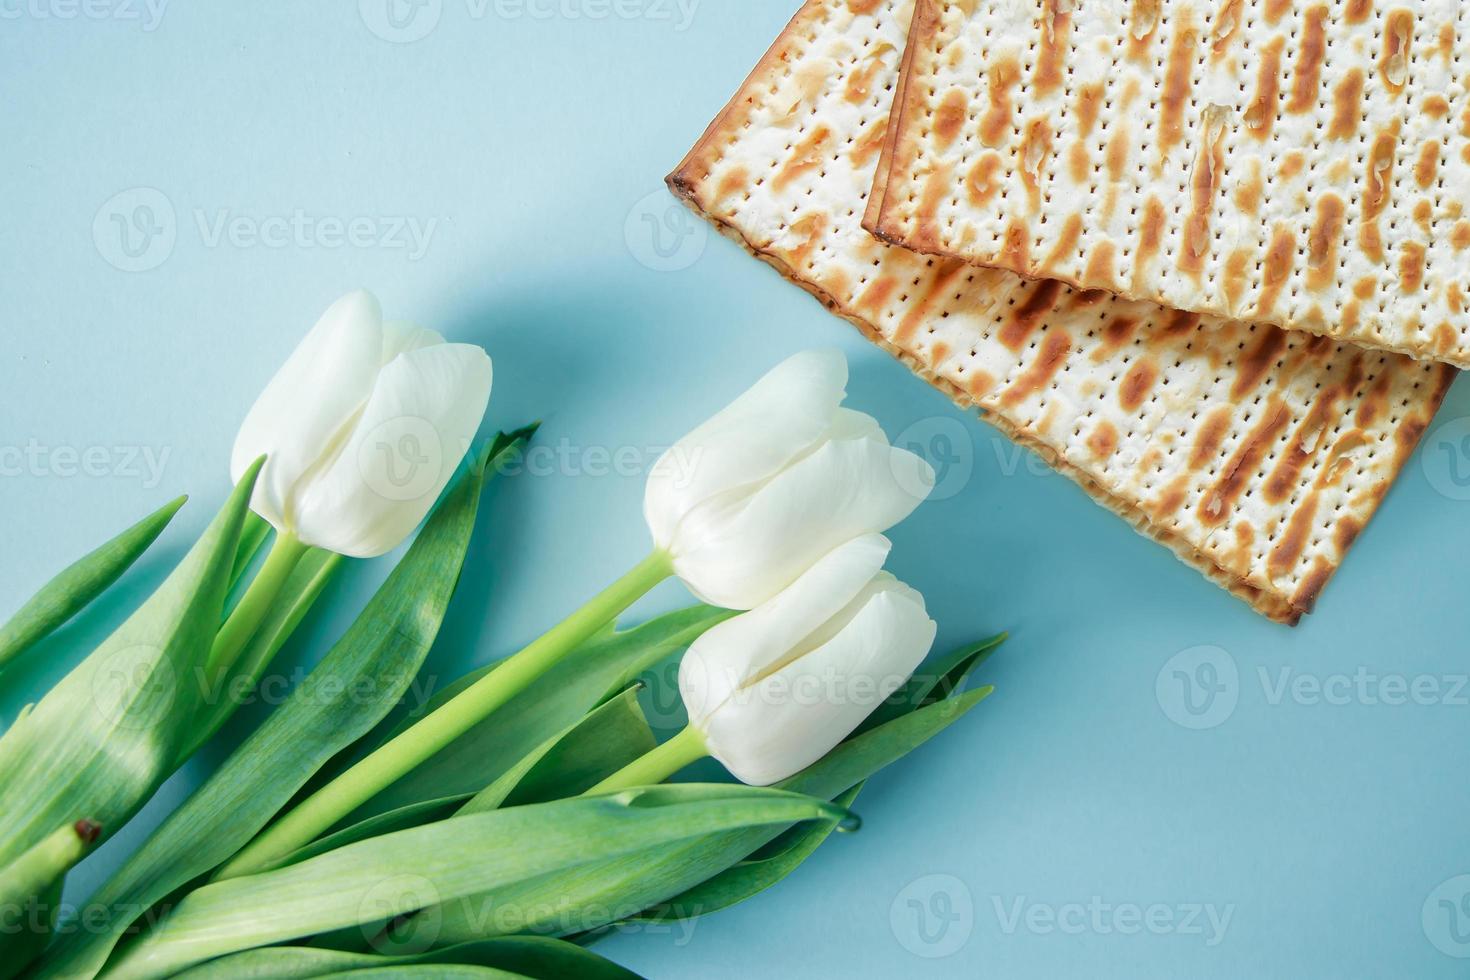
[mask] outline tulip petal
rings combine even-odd
[[[740,688],[828,639],[821,630],[866,590],[882,567],[892,546],[882,535],[870,534],[855,539],[827,554],[791,586],[760,607],[711,628],[690,647],[680,665],[679,688],[692,723],[698,727]]]
[[[435,331],[407,321],[389,321],[383,325],[382,353],[380,362],[384,367],[399,355],[413,350],[445,344],[445,338]]]
[[[301,478],[320,462],[324,448],[332,445],[370,396],[380,367],[383,331],[379,303],[371,293],[360,289],[337,300],[323,315],[262,392],[240,428],[232,455],[231,474],[236,483],[261,455],[269,458],[257,482],[251,507],[280,531],[290,529],[289,502]]]
[[[827,434],[827,439],[834,441],[873,438],[887,442],[887,438],[879,422],[872,416],[852,409],[840,408],[834,415],[832,426]]]
[[[709,752],[740,780],[751,785],[769,785],[794,774],[821,759],[861,724],[879,705],[902,686],[929,652],[937,630],[917,592],[891,579],[882,584],[848,623],[828,642],[739,693],[706,721],[703,731]]]
[[[931,492],[936,478],[928,463],[913,453],[890,446],[875,425],[865,437],[829,442],[777,475],[748,498],[729,505],[714,500],[695,510],[680,529],[679,547],[674,554],[675,571],[696,595],[708,603],[734,609],[752,609],[785,588],[823,556],[843,542],[864,534],[884,531],[908,516]],[[843,425],[859,424],[850,417]]]
[[[836,349],[801,352],[781,363],[732,403],[684,437],[659,460],[649,477],[645,498],[645,516],[657,546],[667,548],[674,541],[681,519],[700,502],[765,482],[818,442],[828,430],[844,397],[848,374],[845,357]]]
[[[308,544],[353,557],[376,557],[399,545],[425,517],[468,450],[487,407],[493,375],[490,359],[480,347],[461,344],[445,344],[402,353],[384,368],[349,440],[332,463],[305,485],[295,505],[299,537]]]

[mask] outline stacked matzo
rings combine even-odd
[[[887,125],[914,0],[809,0],[673,176],[670,185],[717,225],[962,404],[980,406],[993,424],[1081,484],[1087,492],[1275,620],[1294,623],[1309,609],[1376,508],[1424,430],[1453,376],[1450,369],[1265,326],[1187,313],[951,260],[928,257],[877,241],[862,225],[880,159],[895,155]]]
[[[1462,82],[1470,68],[1470,7],[1458,0],[923,0],[912,34],[912,79],[897,115],[894,172],[873,229],[886,239],[906,247],[1202,313],[1245,318],[1470,367],[1470,95]]]

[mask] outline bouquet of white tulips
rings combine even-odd
[[[655,547],[626,574],[519,652],[459,679],[407,717],[389,717],[425,661],[452,599],[470,543],[484,483],[534,435],[529,427],[473,444],[491,393],[491,364],[484,352],[411,325],[384,323],[376,299],[359,291],[333,305],[265,389],[243,424],[232,456],[233,496],[173,574],[115,633],[0,736],[0,977],[309,977],[385,969],[424,976],[630,976],[586,948],[604,931],[627,923],[695,918],[751,897],[792,872],[833,831],[857,827],[851,806],[865,779],[946,728],[990,692],[961,689],[999,637],[923,667],[937,631],[918,592],[883,571],[891,543],[882,535],[927,497],[935,477],[922,458],[890,444],[875,419],[844,407],[847,365],[835,351],[796,355],[672,447],[648,479],[644,512]],[[376,558],[392,550],[420,530],[383,585],[319,664],[90,897],[62,906],[66,872],[126,821],[229,717],[312,607],[344,558]],[[119,578],[163,531],[182,501],[175,501],[57,576],[0,631],[0,668],[26,654]],[[688,724],[660,745],[641,706],[658,668],[683,653],[676,673]],[[616,623],[648,590],[676,576],[702,604],[625,629]],[[665,782],[703,757],[716,759],[737,781]]]

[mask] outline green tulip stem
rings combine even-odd
[[[277,536],[266,561],[216,636],[208,661],[209,676],[216,677],[235,663],[273,607],[289,577],[309,548],[291,533],[281,532]]]
[[[263,870],[319,836],[384,789],[439,752],[530,686],[536,679],[615,619],[646,593],[673,574],[672,560],[666,552],[655,551],[579,610],[434,711],[430,712],[292,809],[264,831],[217,872],[216,879],[231,878]]]
[[[702,734],[690,724],[676,735],[605,779],[582,795],[595,795],[609,793],[631,788],[657,785],[692,763],[708,756],[708,751]]]
[[[101,827],[93,821],[83,819],[60,828],[43,839],[0,871],[0,895],[8,907],[35,899],[82,859],[93,846],[101,832]]]

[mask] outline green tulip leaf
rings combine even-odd
[[[0,799],[5,800],[5,820],[0,825],[0,866],[9,864],[60,827],[84,816],[110,830],[125,824],[174,770],[179,753],[190,741],[193,718],[202,698],[194,671],[208,654],[221,617],[240,532],[261,461],[245,474],[219,515],[168,578],[139,609],[0,738]],[[20,930],[34,953],[50,930],[48,918]],[[14,953],[5,959],[17,969],[27,961]],[[45,902],[55,890],[34,898]]]
[[[688,644],[710,626],[733,614],[705,606],[697,606],[663,616],[635,628],[615,632],[612,627],[569,657],[583,669],[559,688],[540,683],[503,709],[539,731],[547,727],[548,719],[564,717],[567,703],[596,706],[606,698],[608,687],[626,686],[630,678]],[[437,756],[427,764],[455,776],[445,785],[466,787],[459,792],[437,795],[427,779],[412,784],[422,790],[422,798],[387,808],[387,796],[360,810],[355,822],[298,850],[281,864],[293,862],[343,844],[445,817],[478,796],[477,809],[493,809],[524,780],[550,750],[581,728],[590,716],[586,712],[511,763],[470,761],[468,745],[489,740],[482,732],[481,739],[452,746],[449,756]],[[482,668],[453,682],[386,736],[390,738],[422,713],[442,703],[493,668]],[[566,777],[554,764],[539,769],[533,787],[549,777],[566,785]],[[528,738],[518,734],[492,754],[506,756]],[[647,744],[651,731],[624,746],[623,753]],[[476,769],[493,777],[489,786],[474,783]],[[536,802],[570,794],[541,792]],[[529,789],[517,799],[527,803],[535,792]]]
[[[614,698],[534,750],[478,795],[465,794],[411,804],[366,819],[314,841],[276,863],[277,867],[293,864],[355,842],[456,815],[497,809],[510,798],[513,805],[554,800],[579,794],[653,748],[655,739],[636,700],[636,689],[629,689],[624,695]]]
[[[20,928],[9,931],[0,938],[0,978],[7,979],[20,975],[41,953],[52,938],[63,894],[65,875],[63,874],[26,897],[12,903],[7,899],[6,916],[20,923]]]
[[[410,965],[371,967],[328,973],[325,977],[347,980],[525,980],[519,975],[493,968],[453,964],[434,965]]]
[[[58,827],[86,815],[111,831],[123,825],[172,771],[180,749],[189,742],[195,709],[202,698],[195,671],[209,650],[220,621],[240,530],[260,463],[241,482],[203,536],[159,589],[121,626],[0,739],[0,797],[6,801],[6,820],[0,824],[0,864],[7,863]]]
[[[479,967],[506,971],[510,975],[538,980],[563,980],[572,976],[584,980],[641,980],[633,973],[575,944],[543,937],[513,937],[468,944],[415,955],[389,957],[373,954],[350,953],[306,947],[275,947],[252,950],[217,959],[179,974],[176,980],[303,980],[339,974],[344,971],[389,967],[418,966],[427,969],[444,966]]]
[[[457,796],[423,801],[370,817],[324,836],[269,865],[271,869],[298,863],[353,843],[442,820],[455,815],[472,797],[469,793]]]
[[[772,887],[791,874],[828,839],[836,827],[822,824],[807,824],[788,831],[777,840],[783,845],[768,854],[765,849],[686,891],[672,900],[655,906],[629,919],[635,922],[666,922],[688,918],[690,909],[697,915],[707,915],[738,904]],[[835,798],[833,802],[849,809],[865,783],[860,783]]]
[[[324,763],[369,731],[396,705],[419,669],[441,625],[456,586],[475,523],[487,465],[518,449],[528,435],[525,431],[503,436],[461,473],[400,562],[349,629],[305,680],[178,810],[173,813],[82,909],[90,926],[48,953],[42,976],[94,977],[138,915],[221,863],[256,835]]]
[[[8,921],[11,927],[0,931],[0,977],[8,978],[15,975],[42,950],[54,927],[65,874],[87,854],[98,837],[101,828],[91,821],[83,820],[56,830],[0,871],[0,910],[5,910],[8,916],[19,916]],[[12,928],[18,921],[20,929]]]
[[[415,804],[371,818],[316,841],[271,866],[282,867],[370,837],[447,817],[496,809],[504,805],[523,805],[576,796],[653,748],[656,742],[637,700],[637,688],[631,688],[593,711],[572,727],[548,740],[480,793],[469,799],[432,801]],[[362,949],[365,941],[377,934],[359,925],[342,933],[317,938],[316,945],[349,950]],[[448,813],[441,808],[450,803]]]
[[[309,548],[288,577],[275,602],[237,660],[225,675],[217,680],[206,703],[196,738],[184,757],[190,755],[223,725],[248,693],[254,691],[266,668],[313,606],[345,560],[340,554]]]
[[[439,942],[449,944],[524,932],[568,935],[576,931],[594,931],[671,900],[728,869],[780,836],[787,828],[758,827],[687,841],[671,846],[654,846],[608,861],[569,868],[559,873],[505,887],[471,902],[446,906],[434,912]],[[816,764],[778,785],[783,789],[830,800],[917,748],[959,719],[992,692],[987,687],[917,709],[843,743]],[[472,914],[475,909],[490,906],[498,910],[492,919]]]
[[[846,811],[827,802],[784,791],[737,786],[680,785],[634,789],[607,796],[574,799],[470,814],[356,843],[288,867],[208,884],[188,894],[156,928],[123,950],[108,974],[114,980],[164,977],[219,956],[361,924],[372,924],[427,907],[457,907],[476,895],[656,847],[667,847],[721,833],[785,826],[810,820],[834,822],[848,818]],[[418,944],[420,951],[435,942],[436,917],[416,916],[411,920],[419,934],[398,946]],[[493,909],[476,910],[494,917]]]
[[[544,743],[579,722],[588,712],[633,682],[644,671],[686,647],[715,624],[731,617],[735,613],[707,606],[695,606],[623,631],[610,631],[580,647],[499,710],[363,806],[352,818],[357,820],[419,802],[481,791]],[[439,693],[420,714],[433,710],[495,668],[491,665],[465,676]],[[387,737],[407,726],[411,718]]]
[[[566,732],[549,740],[543,748],[532,754],[533,763],[512,782],[504,778],[471,799],[460,812],[467,813],[481,812],[503,806],[517,806],[571,797],[583,793],[653,749],[657,743],[637,699],[638,689],[633,686],[593,711],[580,723]]]
[[[231,575],[231,588],[232,592],[239,586],[271,532],[271,526],[266,520],[252,511],[248,514],[241,534]]]
[[[0,669],[66,623],[115,583],[157,539],[188,498],[180,497],[166,505],[60,572],[27,601],[0,630]]]

